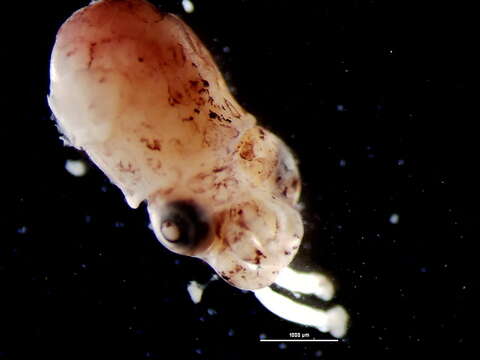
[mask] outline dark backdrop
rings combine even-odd
[[[0,359],[20,358],[28,352],[73,358],[82,353],[88,359],[99,353],[128,355],[130,359],[190,358],[195,359],[245,359],[249,358],[302,359],[383,355],[383,359],[402,355],[463,354],[473,342],[478,313],[472,296],[476,285],[478,201],[478,106],[469,83],[479,62],[472,60],[479,41],[474,39],[473,10],[463,2],[353,0],[315,1],[194,0],[195,12],[186,15],[179,0],[153,1],[165,10],[181,15],[198,33],[215,56],[242,105],[290,145],[298,157],[303,178],[307,238],[312,244],[309,255],[334,277],[339,287],[338,302],[344,304],[353,318],[349,334],[341,343],[317,344],[260,344],[259,337],[284,338],[292,331],[309,332],[313,338],[329,338],[315,330],[300,327],[277,318],[260,305],[252,294],[241,292],[218,280],[208,287],[200,304],[194,305],[185,290],[189,280],[205,281],[213,274],[208,266],[196,260],[175,255],[160,246],[149,229],[145,207],[131,211],[115,187],[91,164],[86,176],[76,179],[64,169],[65,160],[86,158],[75,150],[63,147],[47,107],[49,57],[57,28],[75,10],[88,1],[9,2],[3,5],[3,116],[1,136],[5,204],[0,237]],[[400,216],[397,224],[390,223],[392,213]]]

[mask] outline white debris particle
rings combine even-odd
[[[213,308],[209,308],[208,307],[207,312],[210,316],[213,316],[217,314],[216,310],[212,309]]]
[[[225,53],[229,53],[231,50],[229,46],[224,46],[223,49],[224,54]]]
[[[402,159],[401,159],[397,161],[398,166],[401,166],[405,164],[405,161]]]
[[[22,234],[26,234],[27,230],[27,227],[25,226],[23,226],[17,229],[17,233]]]
[[[193,3],[189,0],[182,0],[182,6],[185,12],[188,13],[192,13],[194,11],[194,7]]]
[[[340,104],[339,103],[336,107],[337,111],[341,112],[345,111],[345,109],[344,105]]]
[[[339,166],[341,167],[345,167],[346,165],[346,161],[343,159],[342,158],[339,162]]]
[[[81,160],[67,160],[65,164],[65,169],[72,175],[78,177],[84,176],[86,174],[87,168],[86,164]]]
[[[395,213],[390,216],[389,221],[392,224],[398,224],[399,220],[399,215]]]
[[[201,300],[205,286],[202,285],[195,281],[191,281],[187,286],[187,290],[193,302],[193,303],[198,304]]]

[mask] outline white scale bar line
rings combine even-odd
[[[260,342],[339,342],[339,340],[337,339],[260,339]]]

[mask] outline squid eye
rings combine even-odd
[[[162,213],[160,220],[160,232],[163,238],[168,242],[179,247],[195,248],[205,239],[208,234],[209,227],[207,223],[203,218],[200,210],[193,203],[185,201],[177,201],[166,204],[161,213]]]
[[[160,230],[165,239],[170,242],[174,242],[174,243],[181,240],[181,234],[179,224],[169,219],[167,219],[162,222]]]

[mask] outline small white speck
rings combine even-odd
[[[398,224],[399,220],[399,215],[395,213],[390,216],[389,221],[392,224]]]
[[[279,349],[283,350],[287,348],[287,345],[284,343],[280,343],[278,346]]]
[[[76,177],[81,177],[85,175],[87,171],[87,167],[84,161],[80,160],[67,160],[65,163],[65,169],[72,175]]]
[[[27,227],[25,226],[20,227],[18,230],[17,228],[17,233],[21,234],[25,234],[27,231]]]
[[[192,13],[194,10],[194,4],[189,0],[182,0],[182,6],[185,12],[188,13]]]
[[[223,49],[224,54],[225,53],[229,53],[231,50],[229,46],[224,46]]]
[[[341,112],[345,111],[345,109],[344,105],[340,104],[339,103],[336,107],[337,111]]]
[[[210,316],[216,315],[217,314],[216,310],[212,309],[213,308],[208,308],[207,311]]]
[[[260,340],[261,339],[266,339],[266,334],[262,333],[259,335]]]
[[[346,161],[343,159],[342,158],[339,162],[339,166],[341,167],[345,167],[346,165]]]
[[[397,161],[397,165],[399,166],[403,166],[405,163],[406,162],[402,159],[400,159]]]
[[[226,334],[230,337],[232,337],[234,334],[234,330],[233,329],[229,329],[228,333]]]

